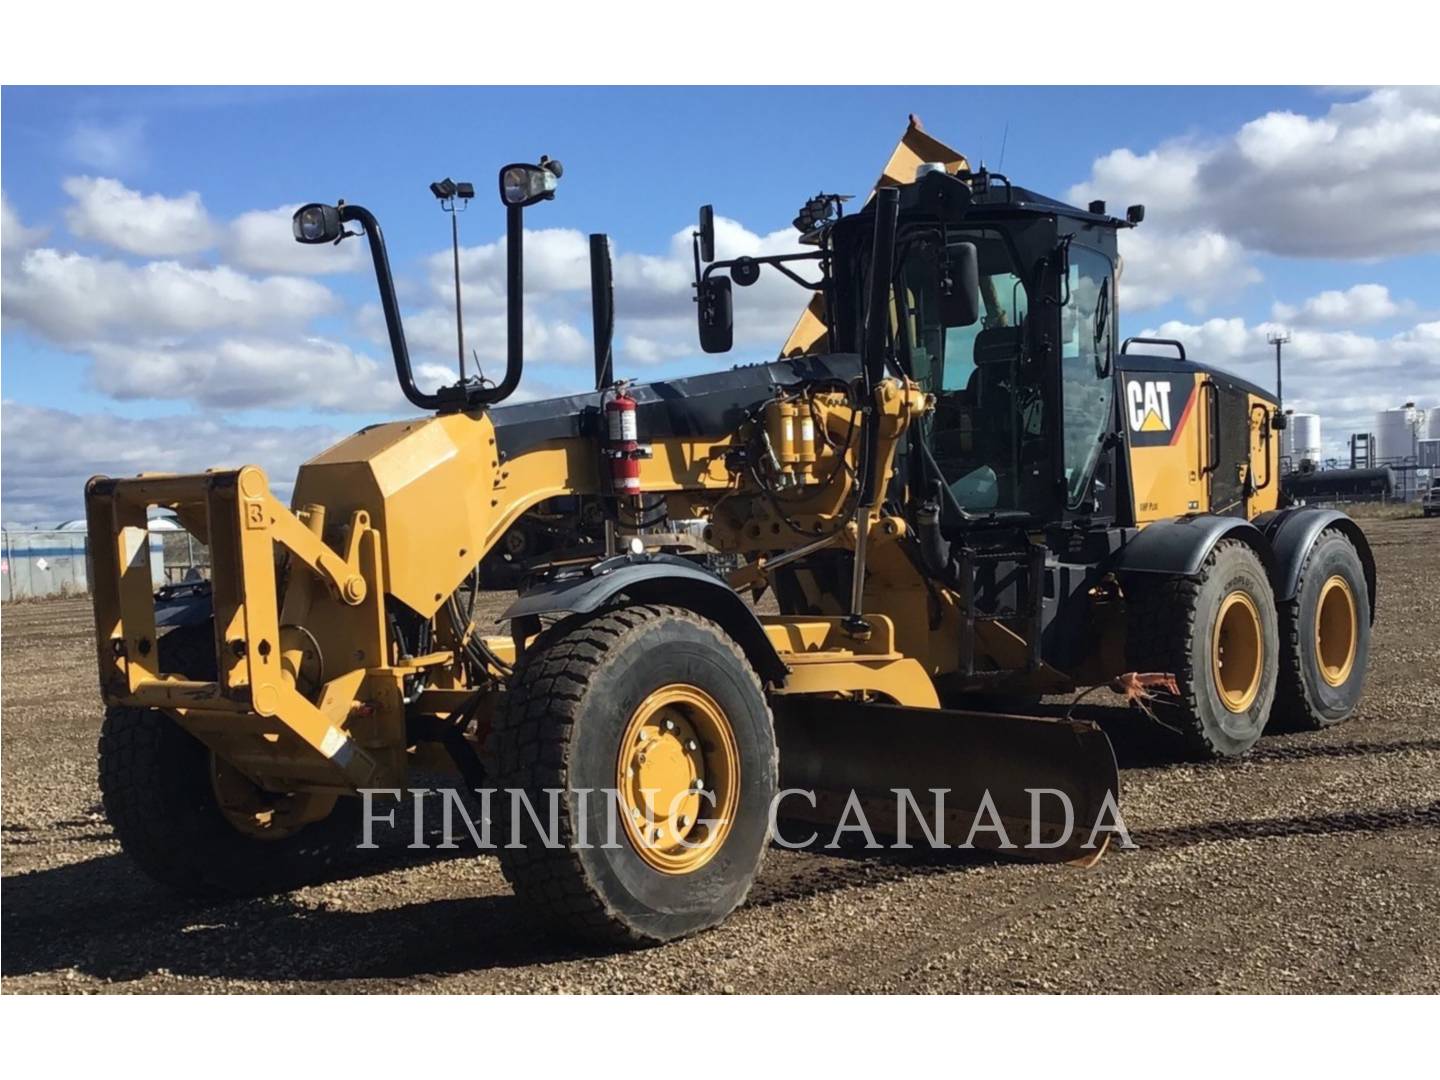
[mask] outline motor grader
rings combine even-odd
[[[301,466],[287,507],[257,466],[89,481],[86,493],[101,690],[108,707],[98,750],[105,809],[125,849],[154,878],[190,896],[221,897],[282,887],[286,859],[322,839],[362,792],[403,790],[413,769],[448,766],[470,787],[523,796],[493,799],[500,865],[523,903],[566,933],[621,945],[669,940],[717,924],[745,898],[780,818],[831,818],[868,807],[893,820],[896,790],[948,798],[936,824],[1011,826],[1034,857],[1073,861],[1099,855],[1092,822],[1119,789],[1114,754],[1099,725],[1040,699],[1149,674],[1147,712],[1193,755],[1241,755],[1272,722],[1314,727],[1344,720],[1361,696],[1376,589],[1374,562],[1361,529],[1335,510],[1277,507],[1279,401],[1260,387],[1191,360],[1181,342],[1120,338],[1117,234],[1144,218],[1066,205],[979,168],[912,125],[866,205],[846,214],[843,197],[819,194],[801,210],[799,250],[716,260],[713,212],[703,207],[693,241],[699,340],[708,353],[731,348],[737,288],[778,272],[813,290],[814,301],[778,360],[647,384],[615,380],[610,348],[614,317],[606,238],[591,238],[597,388],[577,396],[501,406],[522,380],[524,209],[555,196],[559,163],[506,166],[499,181],[507,217],[508,367],[498,384],[474,376],[430,393],[416,386],[382,232],[374,215],[358,204],[309,204],[295,214],[300,243],[368,242],[400,387],[423,415],[365,428]],[[477,568],[527,510],[557,497],[596,498],[606,511],[606,551],[530,574],[497,627],[476,622]],[[203,608],[158,627],[143,537],[148,506],[166,507],[211,548],[213,590]],[[645,547],[641,532],[654,515],[705,520],[708,544],[743,560],[729,577]]]

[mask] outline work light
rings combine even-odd
[[[312,203],[301,207],[292,217],[292,228],[294,237],[298,242],[308,244],[318,244],[336,241],[341,235],[342,229],[338,207],[317,203]]]

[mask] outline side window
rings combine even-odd
[[[1076,508],[1084,498],[1102,448],[1102,439],[1108,430],[1112,409],[1113,379],[1113,270],[1109,258],[1091,249],[1071,245],[1067,303],[1062,310],[1062,389],[1064,401],[1064,465],[1068,507]]]

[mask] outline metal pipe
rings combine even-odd
[[[850,618],[860,617],[862,611],[864,580],[870,523],[870,514],[869,507],[861,508],[857,518],[857,532],[852,575],[852,586],[850,602]]]
[[[458,217],[452,204],[451,212],[452,220],[452,242],[457,330],[457,350],[459,366],[459,377],[462,383],[466,378],[461,297],[461,285],[458,255]]]
[[[862,458],[855,520],[857,532],[852,571],[852,583],[849,620],[855,624],[863,623],[861,616],[871,511],[876,502],[878,490],[879,426],[875,411],[875,388],[884,373],[899,197],[898,188],[886,187],[876,191],[870,287],[866,311],[864,348],[862,367],[864,431],[862,437]]]
[[[398,380],[405,396],[411,403],[424,410],[435,410],[441,406],[439,395],[423,393],[415,383],[382,231],[375,216],[363,206],[348,204],[340,207],[340,221],[345,222],[356,221],[360,223],[368,239],[379,292]]]
[[[593,337],[596,390],[613,384],[613,344],[614,322],[613,275],[608,238],[605,234],[590,234],[590,258]]]
[[[512,205],[507,207],[507,364],[505,378],[493,390],[483,391],[476,396],[481,403],[496,403],[510,396],[518,386],[523,368],[524,335],[523,318],[524,283],[523,262],[523,208]]]
[[[772,559],[765,560],[762,565],[762,569],[767,572],[803,558],[836,542],[839,536],[839,529],[828,535],[798,548],[793,549]]]

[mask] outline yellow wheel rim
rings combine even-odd
[[[632,846],[646,863],[665,874],[689,874],[706,864],[722,847],[734,821],[740,786],[740,763],[735,737],[728,719],[713,698],[695,686],[676,683],[656,690],[638,705],[623,734],[618,754],[616,787],[619,794],[619,811]]]
[[[1254,601],[1246,592],[1232,592],[1222,602],[1214,625],[1211,656],[1215,684],[1225,707],[1232,712],[1242,713],[1248,710],[1258,696],[1264,664],[1263,638],[1259,613]]]
[[[1322,586],[1316,609],[1315,626],[1315,650],[1320,676],[1332,687],[1342,686],[1351,675],[1356,656],[1358,635],[1357,612],[1354,596],[1348,581],[1340,575],[1333,575]]]

